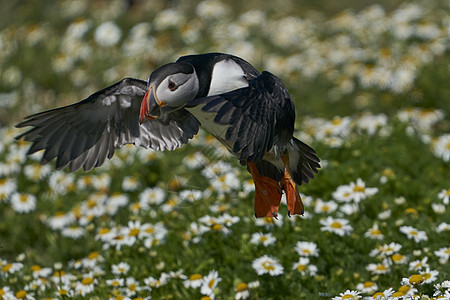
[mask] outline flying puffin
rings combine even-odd
[[[287,90],[279,78],[266,71],[260,73],[246,61],[236,56],[220,53],[181,56],[176,62],[164,65],[153,71],[147,81],[131,78],[125,78],[77,103],[28,116],[15,127],[33,126],[29,130],[16,137],[32,143],[27,155],[45,149],[41,162],[45,164],[56,158],[56,168],[60,169],[69,166],[72,172],[82,167],[86,171],[102,165],[106,158],[110,159],[116,150],[127,143],[157,150],[172,150],[180,147],[196,135],[201,125],[227,148],[251,173],[255,186],[255,217],[276,217],[283,192],[285,192],[289,216],[293,214],[303,214],[304,210],[297,186],[310,181],[318,171],[320,161],[313,149],[293,136],[295,116],[294,106]]]

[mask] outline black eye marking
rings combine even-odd
[[[175,91],[178,87],[176,83],[171,80],[169,80],[168,88],[172,91]]]

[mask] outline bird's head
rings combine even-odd
[[[195,98],[199,90],[199,81],[194,68],[190,63],[178,62],[164,65],[155,70],[150,76],[148,82],[148,89],[141,104],[140,113],[140,123],[159,118],[162,113],[167,113],[181,108],[186,105],[189,101]]]

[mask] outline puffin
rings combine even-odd
[[[94,93],[78,103],[42,112],[28,116],[15,127],[33,127],[15,138],[31,142],[28,155],[44,149],[41,163],[45,164],[56,159],[56,170],[69,166],[71,173],[81,168],[87,171],[100,166],[125,144],[131,144],[160,151],[173,150],[182,146],[195,136],[201,126],[227,148],[251,174],[255,185],[254,210],[256,217],[277,217],[282,195],[286,196],[288,215],[304,215],[304,208],[297,185],[309,182],[318,172],[320,161],[314,149],[293,136],[295,119],[295,108],[287,89],[279,78],[267,71],[259,72],[249,63],[240,57],[223,53],[208,53],[182,56],[175,62],[163,65],[153,71],[147,81],[133,78],[125,78],[114,84]]]

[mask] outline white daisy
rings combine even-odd
[[[323,201],[320,198],[316,200],[314,209],[315,213],[331,213],[335,211],[337,209],[338,205],[333,201]]]
[[[298,262],[293,265],[293,270],[294,270],[298,271],[301,275],[305,275],[308,274],[311,276],[312,276],[316,275],[318,268],[314,265],[310,264],[310,262],[309,258],[304,257],[300,257]]]
[[[367,281],[367,282],[357,284],[356,289],[357,289],[366,294],[372,294],[379,289],[376,283],[371,281]]]
[[[6,201],[10,196],[12,194],[17,190],[17,187],[16,180],[11,178],[1,178],[0,181],[0,202]]]
[[[399,244],[393,242],[389,244],[385,244],[377,247],[368,254],[371,256],[380,256],[385,257],[390,256],[395,253],[399,251],[403,247]]]
[[[74,239],[77,239],[83,236],[85,232],[85,229],[81,227],[76,225],[73,225],[62,229],[61,233],[62,235],[62,236]]]
[[[390,264],[388,260],[386,259],[385,258],[382,262],[378,263],[373,263],[366,266],[366,270],[370,272],[375,275],[376,274],[386,274],[390,272]]]
[[[123,275],[127,274],[130,268],[130,266],[128,263],[124,262],[119,262],[121,263],[117,264],[111,266],[112,270],[112,274],[117,275]]]
[[[426,235],[425,231],[420,231],[415,228],[411,226],[402,226],[398,229],[403,233],[406,234],[407,238],[410,239],[414,239],[415,242],[418,243],[421,241],[427,241],[428,239],[427,235]]]
[[[252,267],[254,268],[258,275],[268,274],[272,276],[277,276],[283,274],[284,270],[277,260],[266,255],[263,256],[256,259],[252,262]]]
[[[209,274],[204,277],[203,277],[202,281],[201,290],[200,289],[201,294],[205,295],[209,295],[213,294],[214,289],[216,288],[218,283],[223,280],[219,277],[218,271],[212,270]]]
[[[450,134],[445,134],[438,138],[433,144],[433,151],[436,156],[443,159],[446,162],[450,161]]]
[[[425,256],[422,260],[418,260],[410,262],[409,265],[409,270],[415,270],[413,271],[421,270],[423,268],[429,268],[429,265],[427,263],[428,257]]]
[[[267,233],[267,234],[256,232],[258,233],[253,233],[251,238],[249,242],[256,245],[261,244],[266,247],[275,243],[276,242],[276,238],[270,233]]]
[[[315,256],[315,257],[319,256],[319,249],[317,248],[317,244],[316,244],[312,242],[300,241],[296,243],[295,250],[298,254],[300,256]]]
[[[332,300],[341,300],[346,299],[353,300],[357,300],[362,298],[362,297],[358,295],[362,292],[358,291],[354,291],[348,290],[343,293],[339,293],[341,294],[338,296],[333,297]]]
[[[146,188],[139,196],[139,202],[142,206],[144,208],[148,207],[149,204],[154,205],[158,205],[162,203],[165,200],[166,196],[165,191],[160,188],[156,187],[154,188]]]
[[[118,43],[120,39],[122,34],[120,29],[114,22],[110,21],[103,23],[95,29],[94,38],[98,45],[106,47],[112,46]]]
[[[337,234],[337,235],[342,236],[349,234],[353,229],[349,223],[349,221],[345,219],[334,218],[330,216],[329,216],[325,219],[320,220],[320,224],[324,226],[322,228],[321,226],[321,231],[328,231]]]
[[[446,264],[449,259],[450,255],[450,247],[443,247],[438,250],[434,251],[434,254],[439,258],[439,262],[442,264]]]
[[[442,200],[443,202],[443,204],[448,205],[450,200],[450,189],[444,189],[439,193],[438,194],[438,198]]]
[[[187,287],[198,288],[203,285],[203,276],[200,274],[192,274],[188,279],[183,281],[183,285],[187,288]]]
[[[10,201],[14,210],[18,213],[28,213],[34,210],[36,206],[36,198],[34,195],[22,193],[14,193],[11,197]]]
[[[437,276],[439,275],[439,271],[435,270],[430,270],[428,267],[424,270],[426,271],[420,271],[419,274],[422,275],[423,279],[424,279],[423,284],[427,284],[433,282],[437,280]]]

